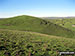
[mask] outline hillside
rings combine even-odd
[[[69,37],[73,38],[75,34],[74,33],[73,31],[67,29],[57,25],[45,20],[35,17],[23,15],[24,16],[19,16],[5,19],[0,20],[0,28],[3,29],[11,29],[16,30],[29,31],[41,33],[52,35],[59,36],[68,37],[69,39]]]
[[[47,20],[55,24],[57,24],[65,28],[67,28],[73,31],[75,31],[75,18],[67,18],[61,19],[62,18],[58,19],[44,19]]]
[[[62,37],[60,37],[49,35],[39,33],[24,31],[12,30],[8,30],[0,29],[0,56],[51,56],[49,55],[54,56],[60,56],[59,53],[61,51],[75,51],[75,39],[66,38]]]

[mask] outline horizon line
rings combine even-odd
[[[25,15],[28,16],[39,17],[39,18],[44,17],[75,17],[75,16],[37,16],[29,15]],[[0,18],[9,18],[19,16],[24,16],[22,15],[15,15],[13,16],[1,17]]]

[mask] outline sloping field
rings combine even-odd
[[[57,56],[58,55],[59,56],[59,52],[62,51],[75,51],[75,39],[68,38],[60,37],[49,35],[39,33],[24,31],[12,30],[8,30],[0,29],[0,56],[51,56],[49,55],[53,56]]]

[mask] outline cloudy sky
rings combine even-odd
[[[51,17],[55,16],[58,17],[62,17],[71,16],[75,16],[75,0],[0,0],[0,18],[9,17],[20,15],[29,15],[39,17],[49,17],[47,16]]]

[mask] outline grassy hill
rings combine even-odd
[[[75,18],[65,18],[61,19],[62,18],[58,19],[45,19],[55,24],[57,24],[61,26],[69,29],[75,31]]]
[[[75,51],[75,39],[68,38],[60,37],[49,35],[39,33],[24,31],[12,30],[8,30],[0,29],[0,56],[51,56],[49,55],[54,56],[60,56],[59,53],[59,51]]]
[[[10,29],[17,30],[28,31],[41,33],[45,34],[58,36],[67,37],[69,38],[70,36],[71,38],[75,37],[74,35],[75,35],[73,31],[67,29],[52,23],[43,19],[42,19],[35,17],[23,15],[24,16],[19,16],[5,19],[0,20],[0,28],[3,29]]]

